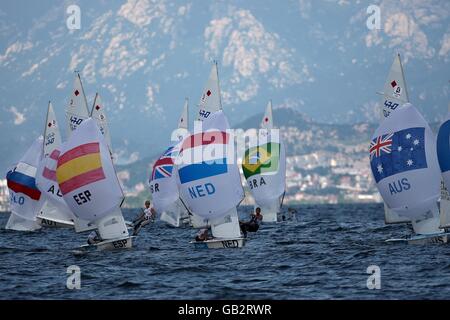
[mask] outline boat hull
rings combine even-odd
[[[431,244],[445,244],[449,242],[450,237],[450,233],[438,233],[440,234],[420,235],[416,235],[406,238],[395,238],[386,240],[387,243],[404,243],[416,245]]]
[[[40,226],[50,228],[74,228],[74,223],[72,222],[66,221],[62,221],[37,217],[37,222]]]
[[[246,239],[241,237],[242,238],[218,239],[213,239],[205,241],[191,241],[190,243],[195,245],[198,248],[218,249],[229,248],[240,248],[244,246],[245,246]]]
[[[128,237],[108,240],[100,242],[96,244],[88,245],[90,244],[82,245],[81,248],[83,249],[90,250],[88,249],[94,248],[99,251],[124,249],[128,249],[132,248],[132,243],[133,235]]]

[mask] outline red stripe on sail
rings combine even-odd
[[[74,177],[60,184],[60,189],[63,194],[64,195],[78,188],[97,181],[104,179],[105,177],[104,173],[101,167],[84,173]]]
[[[43,174],[42,174],[45,178],[56,182],[57,181],[56,176],[56,172],[57,171],[53,170],[48,169],[50,168],[44,167]]]
[[[62,166],[65,163],[76,158],[86,155],[94,153],[98,153],[100,152],[100,148],[99,143],[95,142],[93,143],[89,143],[81,145],[65,152],[58,160],[58,167]]]
[[[58,160],[60,153],[60,151],[55,149],[56,150],[53,150],[49,157],[54,160]]]
[[[198,133],[189,137],[184,141],[179,153],[186,149],[193,148],[199,146],[213,144],[227,144],[229,139],[229,134],[225,132],[219,131],[214,131],[210,132]],[[220,136],[220,139],[215,139]]]
[[[21,184],[16,183],[12,181],[8,180],[7,184],[8,186],[8,188],[17,193],[22,193],[28,196],[32,199],[35,200],[39,200],[40,198],[41,193],[39,190],[30,188]]]

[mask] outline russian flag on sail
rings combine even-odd
[[[37,187],[35,178],[36,172],[36,168],[25,163],[21,162],[12,170],[7,173],[7,184],[8,188],[16,193],[21,193],[36,201],[40,200],[41,193]]]
[[[100,180],[106,179],[102,167],[99,143],[94,142],[80,145],[64,153],[59,157],[56,172],[56,177],[62,193],[66,194],[78,188]]]
[[[180,182],[182,184],[205,178],[211,177],[226,173],[228,169],[226,158],[223,157],[224,153],[219,152],[219,157],[214,159],[201,159],[205,161],[198,162],[192,161],[193,162],[179,168],[178,171]],[[190,136],[184,141],[180,150],[180,153],[185,152],[191,152],[195,157],[196,153],[196,149],[202,157],[208,156],[204,154],[204,147],[211,145],[217,145],[221,151],[225,150],[220,148],[222,145],[224,149],[228,143],[229,138],[229,134],[225,132],[215,130],[207,132],[199,133]]]

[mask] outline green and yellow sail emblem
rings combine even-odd
[[[246,179],[254,175],[258,174],[271,173],[275,173],[278,171],[280,154],[280,144],[278,143],[270,142],[262,145],[250,148],[246,150],[244,158],[242,165],[244,175]]]

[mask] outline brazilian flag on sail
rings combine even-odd
[[[252,176],[257,174],[268,173],[276,173],[279,167],[280,149],[280,144],[278,143],[272,142],[250,148],[245,152],[244,160],[242,164],[243,172],[246,179]]]

